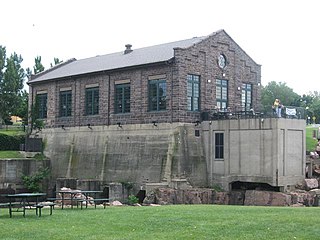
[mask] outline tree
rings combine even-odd
[[[0,45],[0,127],[2,123],[3,109],[3,107],[2,107],[4,103],[3,104],[2,95],[2,87],[4,79],[3,78],[5,65],[6,57],[6,48]]]
[[[267,86],[263,87],[261,93],[261,103],[263,107],[264,111],[266,111],[270,110],[273,103],[276,98],[280,99],[281,103],[285,106],[300,106],[301,104],[301,99],[300,95],[296,93],[289,87],[284,83],[281,82],[277,83],[274,81],[270,82],[269,82]]]
[[[2,63],[0,85],[0,103],[1,101],[0,115],[5,121],[9,121],[11,116],[16,110],[21,102],[22,90],[24,86],[25,72],[21,65],[23,60],[21,56],[14,53]],[[0,49],[3,53],[4,48]],[[3,57],[2,60],[3,62]]]
[[[33,67],[34,73],[35,74],[37,74],[45,70],[45,69],[42,63],[41,62],[41,56],[37,56],[35,59],[35,66]]]
[[[54,64],[50,63],[50,67],[52,67],[63,62],[64,61],[59,60],[59,58],[54,58]]]
[[[310,117],[312,121],[313,116],[314,118],[315,116],[315,122],[318,123],[320,122],[320,93],[316,91],[312,92],[308,93],[310,94],[304,95],[303,94],[302,101],[302,105],[306,110],[306,115]]]

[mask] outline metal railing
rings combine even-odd
[[[232,119],[237,119],[260,118],[278,118],[278,117],[275,111],[270,107],[271,108],[260,111],[256,111],[253,109],[245,110],[247,109],[240,109],[240,110],[236,108],[234,109],[229,108],[225,109],[220,109],[206,110],[201,112],[201,121],[213,120]],[[286,106],[281,109],[281,118],[296,119],[306,119],[305,110],[305,109],[301,107],[290,106]]]

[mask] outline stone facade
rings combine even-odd
[[[216,105],[216,79],[223,79],[228,81],[228,107],[234,110],[239,110],[241,103],[241,89],[242,83],[252,84],[252,105],[253,109],[259,109],[260,93],[261,66],[255,63],[233,40],[226,32],[222,30],[210,35],[200,42],[190,47],[173,49],[174,57],[169,61],[98,72],[63,77],[42,81],[37,81],[38,75],[34,76],[29,82],[30,90],[30,109],[38,92],[47,92],[47,110],[46,127],[74,126],[97,125],[113,125],[118,123],[125,124],[139,124],[155,122],[192,122],[199,121],[201,112],[214,109]],[[154,76],[163,76],[166,81],[166,111],[148,111],[148,80]],[[130,113],[115,114],[115,82],[125,80],[130,82]],[[200,76],[200,111],[187,111],[187,74],[192,74]],[[89,85],[99,86],[99,115],[85,115],[85,88]],[[72,91],[72,113],[70,117],[59,117],[59,93],[62,89],[68,89]],[[218,68],[217,59],[221,53],[226,57],[227,64],[224,69]],[[44,71],[40,76],[46,76]],[[47,72],[56,71],[52,69]]]

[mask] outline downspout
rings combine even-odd
[[[107,75],[108,79],[108,101],[107,116],[107,126],[111,125],[110,124],[110,101],[111,97],[110,96],[111,92],[110,87],[111,86],[110,79],[110,75]]]
[[[173,123],[173,101],[174,103],[173,98],[173,89],[174,91],[173,84],[174,82],[173,77],[174,73],[173,75],[173,63],[170,67],[170,62],[167,63],[169,64],[171,71],[171,123]]]

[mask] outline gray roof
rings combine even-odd
[[[154,63],[168,61],[174,57],[174,48],[188,48],[208,37],[209,36],[197,37],[184,40],[137,49],[133,49],[133,51],[127,54],[120,52],[104,55],[84,59],[78,60],[72,59],[36,75],[31,77],[28,83],[31,83],[40,81],[56,79],[84,74],[117,69],[141,65]]]

